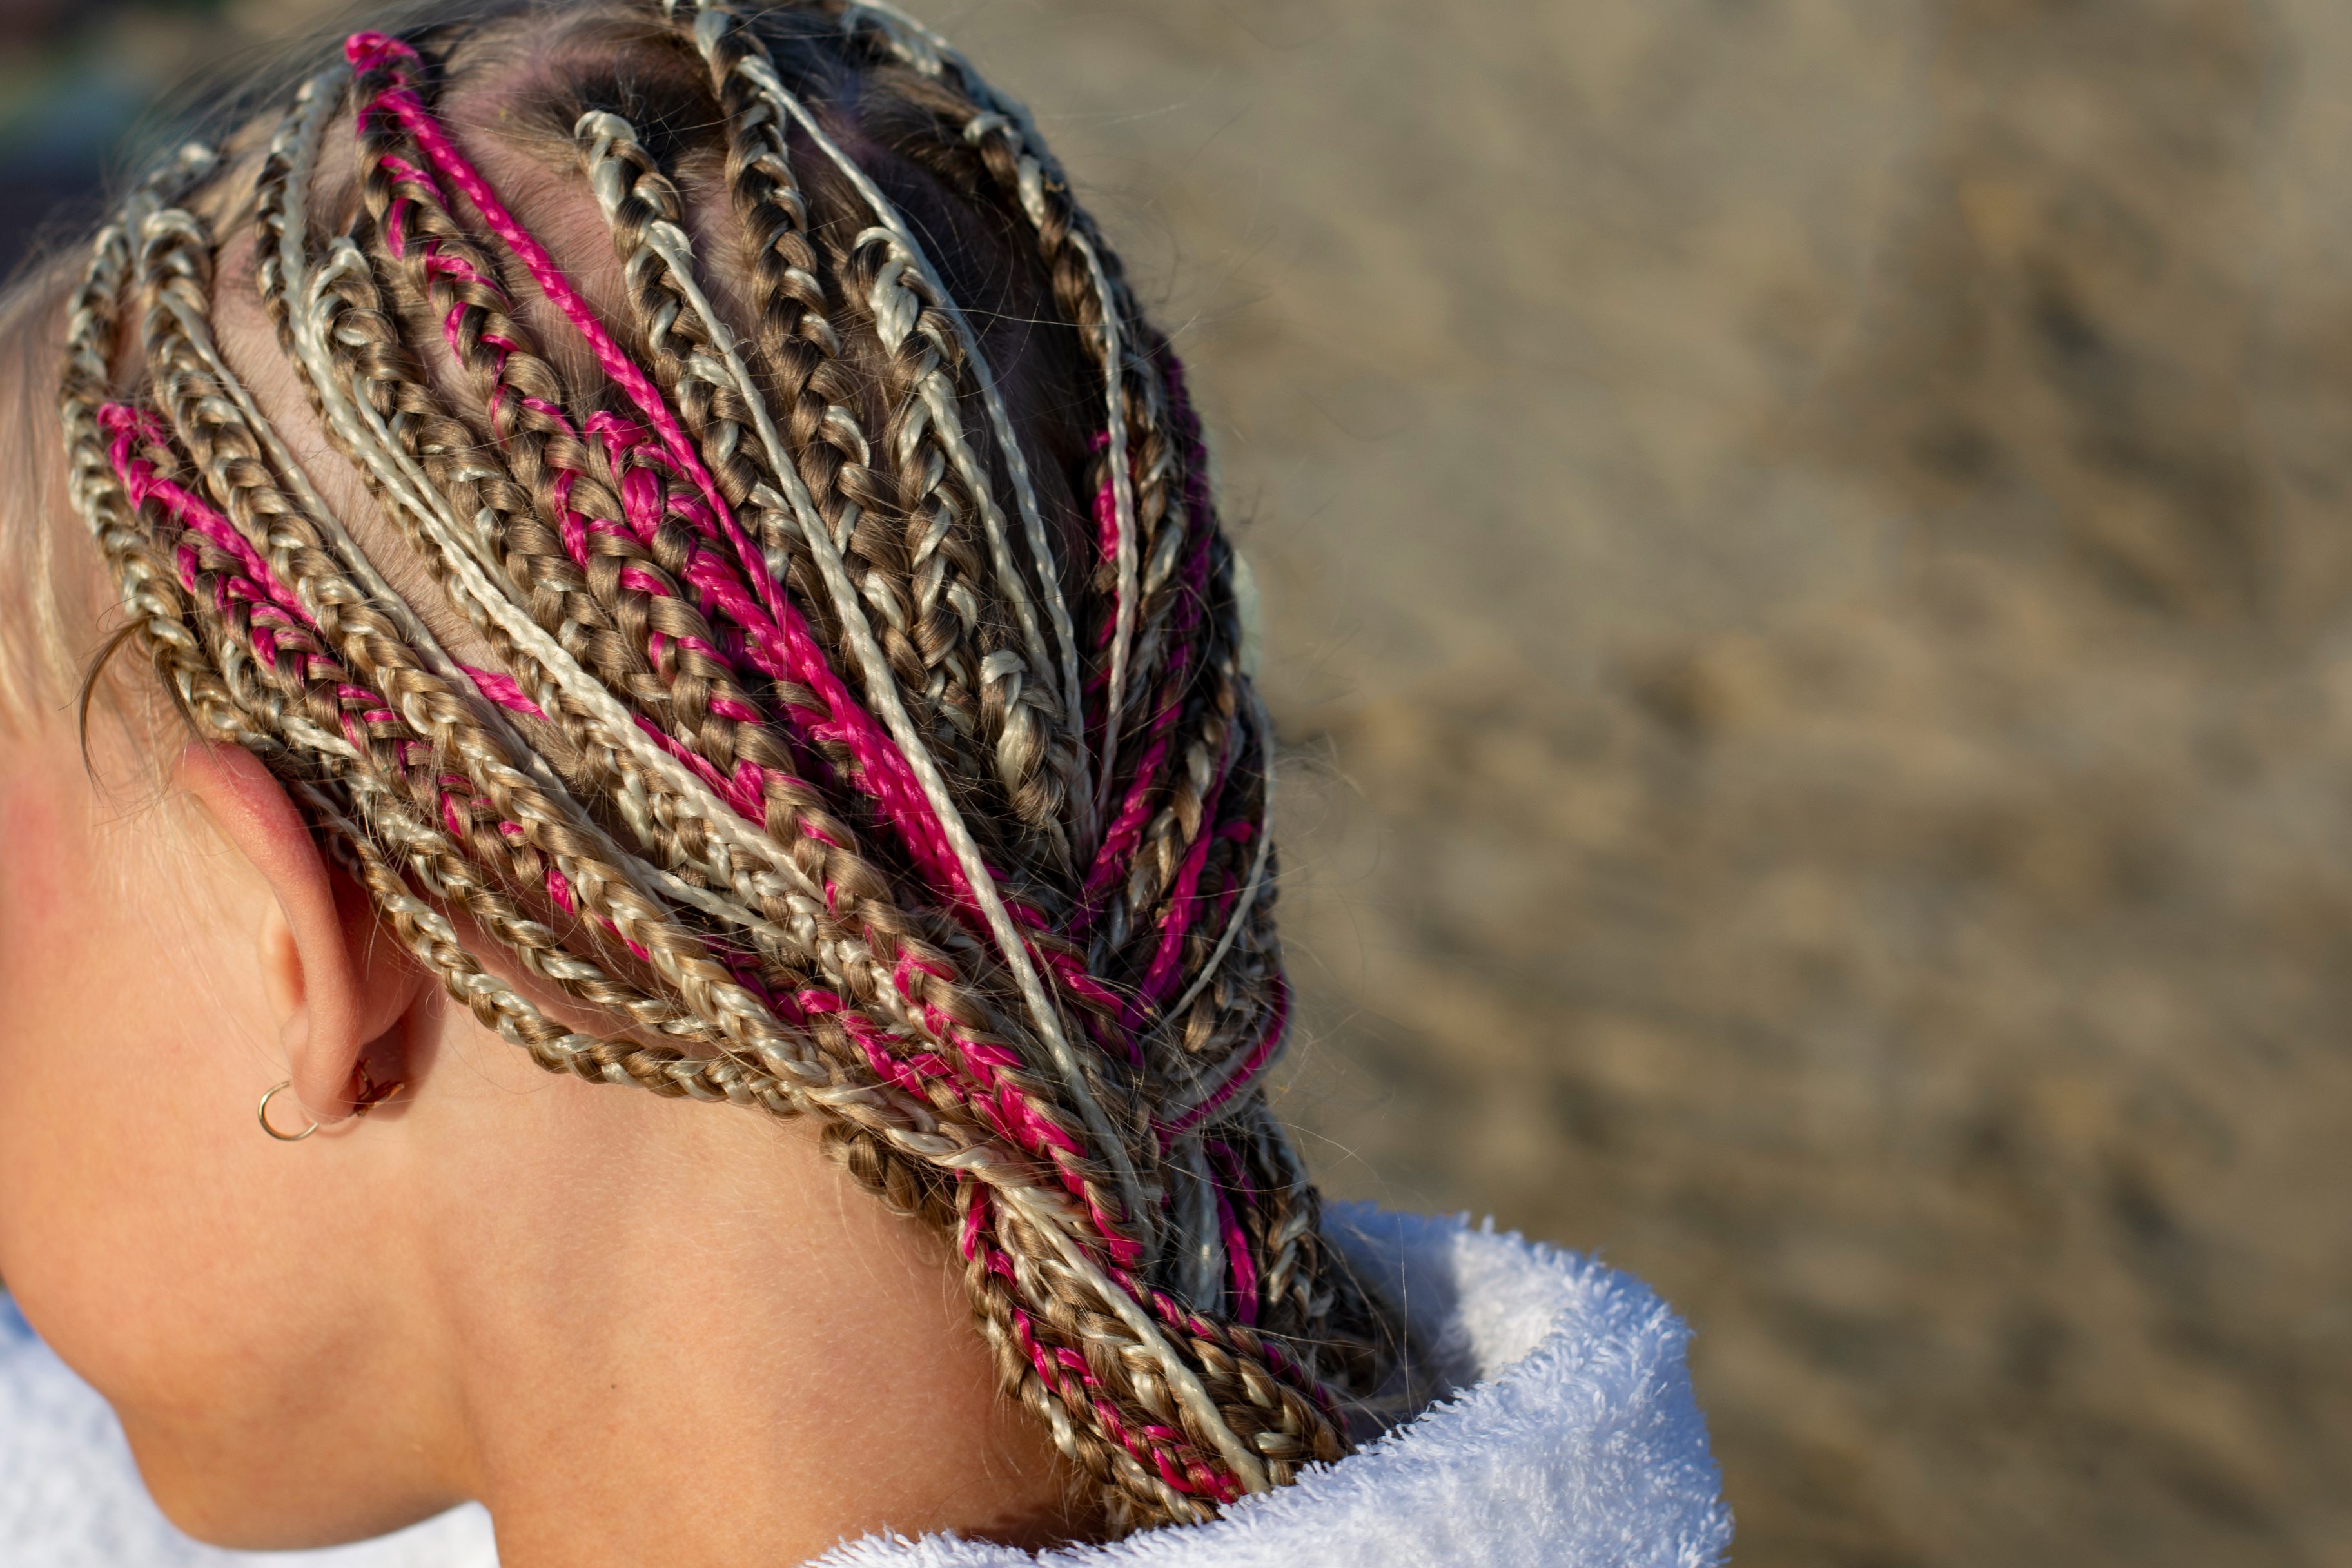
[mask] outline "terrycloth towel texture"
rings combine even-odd
[[[866,1539],[827,1553],[819,1568],[1712,1568],[1728,1545],[1732,1526],[1682,1358],[1686,1331],[1644,1285],[1589,1260],[1451,1219],[1410,1217],[1349,1206],[1334,1213],[1334,1229],[1362,1268],[1397,1292],[1454,1395],[1339,1466],[1311,1471],[1295,1486],[1240,1502],[1210,1525],[1150,1531],[1105,1547],[1029,1553],[946,1536]],[[373,1542],[317,1552],[255,1555],[201,1548],[173,1531],[145,1497],[111,1415],[0,1301],[0,1568],[496,1568],[487,1516],[471,1507]]]

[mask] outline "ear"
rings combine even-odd
[[[275,1011],[295,1095],[308,1115],[323,1124],[352,1114],[362,1061],[378,1082],[406,1076],[399,1063],[383,1059],[405,1055],[404,1042],[390,1036],[424,993],[425,976],[382,928],[366,892],[322,857],[308,826],[277,779],[252,754],[236,746],[194,743],[180,757],[175,782],[194,797],[221,836],[262,877],[274,897],[257,934],[257,959]]]

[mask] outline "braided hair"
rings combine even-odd
[[[1244,668],[1234,571],[1181,367],[1024,112],[930,32],[886,5],[810,0],[739,10],[712,0],[494,0],[360,34],[223,140],[163,160],[98,237],[71,306],[59,396],[72,498],[109,563],[138,642],[197,735],[249,749],[285,783],[401,943],[481,1022],[551,1072],[817,1120],[828,1149],[886,1203],[946,1231],[1002,1381],[1102,1497],[1112,1529],[1193,1521],[1344,1454],[1399,1373],[1399,1330],[1323,1236],[1314,1189],[1262,1090],[1290,1020],[1273,918],[1272,733]],[[223,356],[212,308],[233,287],[255,293],[326,436],[373,501],[367,518],[331,507]],[[621,283],[594,301],[477,163],[490,142],[593,195]],[[480,942],[611,1028],[586,1034],[551,1016],[468,949]],[[500,111],[452,130],[452,109],[491,94]]]

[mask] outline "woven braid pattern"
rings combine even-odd
[[[152,668],[199,737],[249,749],[282,777],[402,944],[480,1022],[553,1072],[818,1121],[828,1148],[882,1200],[946,1233],[1003,1383],[1097,1490],[1111,1531],[1192,1521],[1344,1453],[1401,1375],[1398,1331],[1321,1237],[1317,1195],[1265,1096],[1290,1026],[1274,915],[1273,733],[1242,669],[1233,552],[1215,516],[1202,433],[1177,363],[1023,110],[927,29],[888,7],[812,0],[742,12],[680,0],[496,5],[404,36],[356,33],[282,105],[266,147],[232,159],[193,146],[142,182],[96,240],[71,315],[60,392],[71,486]],[[668,99],[572,83],[571,123],[531,143],[603,215],[621,289],[602,311],[509,205],[444,108],[481,90],[467,64],[551,24],[574,56],[660,85]],[[212,210],[249,214],[255,282],[284,358],[382,520],[337,517],[233,373],[211,333],[224,233]],[[1031,427],[990,356],[1031,352],[994,324],[1019,310],[1064,335],[1074,432]],[[937,245],[941,210],[1013,247],[1025,295],[960,300],[948,282],[976,268]],[[387,552],[429,582],[467,626],[465,663],[388,584]],[[466,945],[488,940],[534,983],[607,1021],[594,1035],[559,1023]],[[348,188],[319,174],[333,138],[347,138]]]

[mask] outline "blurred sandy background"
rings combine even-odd
[[[2352,6],[2313,0],[933,0],[924,8],[1036,108],[1193,359],[1218,426],[1227,498],[1269,594],[1272,696],[1289,739],[1287,929],[1309,1006],[1287,1100],[1333,1189],[1412,1207],[1467,1207],[1644,1275],[1683,1310],[1740,1528],[1737,1562],[1765,1565],[2352,1564]],[[17,230],[90,180],[105,142],[163,79],[317,8],[307,0],[130,5],[0,4],[0,205]]]

